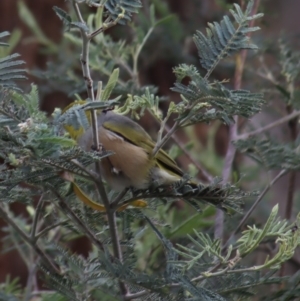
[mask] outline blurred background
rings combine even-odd
[[[24,90],[29,89],[29,83],[35,83],[39,86],[40,100],[40,108],[50,115],[56,107],[65,108],[74,98],[70,91],[75,91],[84,98],[86,96],[82,87],[83,81],[76,80],[76,75],[80,79],[81,74],[79,58],[80,45],[67,43],[63,36],[63,25],[51,7],[57,6],[71,13],[68,2],[61,0],[0,0],[0,31],[11,31],[11,51],[19,53],[26,64],[29,74],[27,83],[22,83]],[[143,27],[148,13],[149,4],[154,3],[158,18],[173,15],[168,20],[157,26],[143,48],[139,62],[139,80],[142,85],[153,85],[158,87],[158,95],[166,96],[176,103],[178,96],[170,90],[175,80],[172,68],[181,63],[194,64],[201,69],[192,37],[196,30],[204,32],[207,22],[218,21],[226,14],[233,3],[239,1],[211,0],[142,0],[144,7],[139,15],[134,16],[134,20]],[[267,91],[273,87],[269,80],[262,77],[260,70],[264,67],[270,71],[275,79],[280,78],[280,69],[278,63],[279,40],[283,39],[288,42],[291,48],[297,50],[300,45],[300,0],[261,0],[258,11],[266,14],[258,25],[262,30],[253,34],[252,40],[261,49],[257,52],[249,52],[243,77],[242,88],[256,92],[265,91],[267,104],[262,113],[257,115],[250,122],[242,120],[240,125],[247,130],[278,118],[286,108],[279,95]],[[178,141],[191,151],[195,160],[201,164],[213,177],[222,175],[223,160],[228,146],[228,128],[217,122],[210,125],[202,124],[177,134]],[[263,222],[274,204],[279,203],[282,217],[284,215],[288,176],[286,176],[273,187],[249,222]],[[267,181],[267,173],[259,168],[250,160],[238,155],[235,163],[239,174],[245,176],[243,184],[245,188],[260,190]],[[22,284],[26,283],[26,269],[17,252],[4,250],[0,255],[0,282],[4,281],[5,277],[10,274],[12,278],[19,277]],[[230,79],[229,85],[231,85],[235,70],[235,56],[221,63],[212,76],[218,79]],[[130,42],[134,38],[135,32],[131,27],[117,26],[107,32],[115,40],[123,39]],[[86,255],[90,247],[84,237],[70,242],[70,248],[79,253]],[[272,130],[271,135],[284,142],[290,141],[287,125]],[[154,136],[159,127],[145,114],[140,123]],[[195,168],[184,154],[180,153],[178,162],[185,170],[197,174]],[[300,210],[299,195],[300,178],[298,174],[293,212],[294,216]],[[296,256],[290,263],[290,272],[300,269],[300,256]],[[12,204],[16,214],[26,215],[25,205],[20,204]],[[93,73],[94,80],[105,80],[100,68]],[[205,177],[199,173],[199,178],[205,182]],[[92,51],[98,51],[101,57],[101,49],[96,48]],[[166,106],[163,102],[160,109],[164,110]],[[261,179],[259,188],[257,179]],[[172,142],[169,147],[173,150]],[[0,220],[0,227],[4,225]]]

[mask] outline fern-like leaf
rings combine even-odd
[[[236,10],[230,10],[237,24],[236,28],[227,15],[225,16],[220,23],[215,22],[213,23],[208,23],[207,33],[206,36],[198,30],[194,36],[194,41],[198,50],[198,53],[200,57],[200,63],[207,71],[205,78],[208,78],[219,62],[226,57],[241,49],[257,49],[256,45],[250,43],[247,34],[259,29],[259,27],[249,27],[249,21],[260,17],[264,14],[258,14],[251,16],[253,1],[250,0],[244,14],[238,4],[234,4]]]
[[[20,60],[16,60],[20,55],[16,53],[13,54],[0,59],[0,87],[13,89],[17,89],[17,88],[14,82],[16,80],[26,79],[26,76],[23,74],[27,71],[26,70],[21,68],[15,68],[16,66],[20,66],[24,64],[24,61]],[[9,35],[9,33],[7,32],[4,32],[0,33],[0,39]],[[8,46],[8,44],[6,43],[0,42],[0,46]]]
[[[236,146],[241,152],[246,153],[250,157],[267,168],[268,169],[273,169],[300,170],[299,144],[298,140],[292,143],[282,145],[274,141],[269,139],[265,139],[259,140],[253,137],[246,140],[239,140],[234,142]]]
[[[173,107],[173,112],[179,114],[178,118],[182,127],[201,122],[209,122],[215,119],[219,119],[228,124],[233,123],[234,121],[232,116],[239,115],[248,118],[259,112],[264,102],[262,93],[251,93],[245,90],[229,90],[220,82],[209,83],[208,80],[202,77],[194,66],[190,66],[183,64],[175,68],[174,72],[177,78],[177,81],[171,90],[180,94],[183,101]],[[188,85],[181,83],[182,79],[186,76],[190,78]]]
[[[105,7],[107,10],[108,15],[114,20],[118,18],[121,19],[117,22],[120,24],[125,24],[132,19],[131,18],[131,17],[133,13],[137,13],[139,8],[142,6],[140,0],[107,0],[105,4]]]

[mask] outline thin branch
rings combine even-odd
[[[58,200],[58,204],[63,211],[64,211],[66,215],[70,217],[71,219],[91,240],[101,251],[105,251],[103,243],[96,238],[96,237],[85,224],[83,221],[81,221],[69,206],[63,197],[53,188],[49,186],[50,187],[48,187]]]
[[[293,202],[295,190],[296,178],[296,171],[291,171],[289,174],[289,181],[287,197],[286,205],[285,218],[285,219],[290,220],[291,218],[293,206]]]
[[[170,116],[169,112],[164,119],[162,121],[160,125],[160,129],[159,129],[157,137],[157,141],[158,143],[162,140],[162,136],[166,126],[166,124]]]
[[[227,151],[226,156],[224,161],[224,165],[222,175],[223,183],[226,183],[230,181],[231,171],[232,173],[232,167],[236,152],[236,149],[232,142],[235,138],[237,133],[238,120],[238,116],[234,116],[234,123],[229,129],[229,136],[228,140],[229,142]],[[221,239],[223,238],[224,226],[224,213],[222,210],[218,209],[217,210],[215,218],[214,237],[217,238]]]
[[[236,148],[231,142],[236,139],[238,128],[238,116],[234,116],[234,124],[230,126],[229,131],[229,137],[228,139],[229,143],[226,155],[225,160],[224,166],[222,174],[223,182],[229,182],[232,171],[232,166],[235,158],[236,152]],[[241,89],[242,83],[242,79],[244,68],[245,63],[247,55],[247,49],[243,49],[237,57],[237,62],[235,71],[234,82],[234,89],[237,90]],[[215,225],[214,234],[215,238],[223,239],[224,225],[224,212],[218,209],[216,214],[215,221]],[[256,14],[261,0],[255,0],[252,10],[251,14],[252,16]],[[254,26],[254,18],[249,23],[250,28]],[[248,37],[252,36],[249,32]]]
[[[21,120],[15,116],[6,111],[2,109],[0,109],[0,113],[10,118],[19,123],[23,122],[21,121],[23,120]]]
[[[73,159],[69,162],[71,162],[81,170],[87,174],[94,182],[98,182],[99,181],[98,176],[94,171],[90,170],[89,170],[82,165],[77,159]],[[82,176],[81,174],[80,176]]]
[[[126,194],[128,190],[129,189],[125,189],[119,193],[116,197],[110,204],[110,205],[112,209],[116,209],[118,204],[119,204],[119,203],[123,198]]]
[[[118,17],[115,21],[107,22],[109,20],[106,20],[102,26],[103,27],[101,27],[95,31],[93,32],[88,36],[90,40],[91,39],[94,38],[94,37],[108,29],[116,25],[121,18],[122,17]]]
[[[291,219],[293,204],[296,180],[296,171],[291,171],[289,177],[289,182],[286,206],[285,219],[290,220]],[[290,120],[288,124],[290,133],[290,137],[293,142],[297,139],[298,133],[298,117],[296,117],[291,120]],[[291,114],[292,110],[292,106],[288,105],[287,108],[287,114]],[[294,89],[292,84],[290,90],[291,98],[293,98],[294,93]]]
[[[110,210],[107,213],[110,232],[112,243],[114,255],[121,262],[119,263],[123,263],[123,256],[120,243],[120,239],[119,239],[117,226],[116,219],[116,212],[113,208],[113,210],[108,209]],[[120,290],[123,297],[129,292],[124,282],[120,280],[119,283]]]
[[[159,199],[165,198],[174,199],[178,199],[182,198],[182,194],[176,194],[172,193],[172,191],[156,191],[152,192],[143,192],[137,196],[134,196],[126,200],[120,204],[118,205],[117,209],[118,209],[130,203],[140,199],[144,199],[161,198]],[[195,199],[195,197],[200,199],[205,203],[211,204],[215,206],[216,206],[222,203],[219,196],[213,196],[203,195],[203,196],[191,194],[192,195],[185,195],[183,199],[184,200]]]
[[[131,68],[125,61],[119,58],[115,58],[115,62],[126,70],[129,76],[133,78],[134,78],[133,70]],[[113,56],[112,57],[113,59]]]
[[[129,300],[138,299],[138,298],[146,296],[146,295],[150,293],[149,292],[148,290],[144,290],[136,293],[128,294],[124,297],[124,300]]]
[[[101,172],[101,166],[99,161],[95,165],[96,172],[98,177],[98,181],[96,183],[97,188],[106,210],[109,228],[112,244],[114,256],[122,263],[123,262],[121,246],[120,245],[117,228],[115,210],[110,209],[110,203],[107,196],[102,179]],[[90,72],[89,63],[89,50],[90,40],[105,29],[109,28],[116,24],[123,17],[121,13],[114,22],[106,23],[108,20],[105,21],[101,28],[90,34],[88,34],[82,29],[80,29],[81,33],[82,41],[82,48],[81,61],[83,76],[85,80],[88,97],[93,101],[95,101],[93,83]],[[93,141],[95,149],[99,149],[99,143],[98,126],[96,110],[92,110],[91,113],[92,119]],[[62,199],[60,202],[63,207],[68,209],[69,213],[72,214],[73,213],[73,218],[77,219],[77,224],[81,224],[81,227],[85,226],[77,217],[68,207],[66,203]],[[119,283],[120,289],[122,296],[125,296],[128,292],[127,288],[124,283],[120,281]],[[90,231],[85,227],[89,232],[92,239],[102,250],[103,248],[102,243],[98,241]],[[73,5],[76,12],[80,18],[80,12],[77,3],[73,0]]]
[[[76,215],[68,205],[66,201],[64,199],[56,190],[51,187],[48,187],[57,198],[59,202],[58,204],[62,209],[81,229],[91,240],[100,250],[104,251],[104,247],[101,241],[99,241],[96,237],[86,226]],[[114,242],[117,238],[118,240],[115,216],[115,212],[109,211],[111,212],[107,212],[109,227],[111,235],[112,242]],[[119,282],[121,292],[123,296],[127,294],[127,289],[124,283],[123,282]],[[122,256],[121,249],[119,254],[117,253],[115,249],[114,250],[115,245],[113,244],[114,253],[114,257],[117,258],[122,264]],[[117,246],[120,246],[119,242]]]
[[[269,130],[280,125],[292,120],[293,119],[300,116],[300,111],[295,111],[290,114],[286,116],[267,125],[263,127],[258,129],[244,134],[238,135],[236,137],[237,141],[239,139],[247,139],[252,136],[260,134]]]
[[[214,273],[213,273],[211,268],[211,272],[205,272],[200,275],[200,276],[196,277],[191,280],[193,282],[197,282],[209,278],[221,276],[225,274],[231,274],[252,272],[261,269],[261,266],[255,266],[247,268],[235,269],[233,270],[228,266],[223,269]],[[137,299],[145,296],[149,294],[149,290],[144,290],[136,293],[130,294],[129,294],[125,296],[124,300],[128,300]],[[182,284],[178,283],[173,283],[169,285],[166,286],[171,289],[172,288],[178,287]],[[218,267],[220,266],[219,264]]]
[[[84,21],[79,8],[78,3],[75,2],[77,1],[73,1],[73,5],[76,15],[78,19],[81,23],[86,24]]]
[[[125,300],[131,300],[140,298],[145,296],[149,294],[149,292],[148,290],[144,290],[139,292],[126,295],[124,299]],[[205,273],[201,273],[203,274],[199,276],[194,278],[190,281],[195,282],[196,282],[212,277],[217,276],[217,274],[213,274],[209,277],[205,276]],[[221,265],[219,262],[206,273],[212,273],[220,267]],[[182,284],[178,283],[172,283],[166,287],[171,288],[175,288],[180,286]],[[224,271],[223,269],[222,271]]]
[[[212,273],[218,269],[221,265],[221,264],[219,261],[217,264],[208,271],[208,273]],[[202,275],[199,276],[195,277],[191,280],[193,282],[197,282],[202,280],[206,278]]]
[[[104,2],[106,1],[102,1],[98,4],[94,2],[90,1],[87,3],[89,7],[103,8],[104,6],[103,2]]]
[[[287,220],[291,219],[293,207],[293,203],[295,190],[296,178],[296,171],[291,171],[289,175],[289,183],[287,196],[285,212],[285,217]],[[291,139],[293,142],[297,139],[298,133],[298,116],[292,119],[291,119],[289,123],[289,127]],[[293,107],[289,106],[287,108],[287,112],[290,113]]]
[[[51,230],[59,226],[62,226],[68,223],[69,219],[64,219],[66,220],[60,221],[49,226],[40,231],[37,235],[36,233],[35,240],[37,240]]]
[[[144,37],[142,42],[138,47],[136,52],[134,53],[133,58],[133,80],[135,80],[139,87],[138,74],[138,61],[140,53],[146,42],[153,31],[154,29],[154,27],[152,27],[148,30],[147,34]]]
[[[82,69],[84,80],[85,78],[87,92],[88,96],[91,100],[91,101],[95,101],[93,83],[90,72],[89,65],[89,51],[90,39],[87,33],[82,29],[80,29],[82,40],[82,52],[80,60],[81,60]],[[107,211],[109,207],[109,202],[102,180],[100,162],[96,162],[96,172],[98,176],[97,187],[102,200]],[[99,147],[98,124],[97,119],[96,110],[91,110],[92,121],[91,121],[93,136],[93,140],[94,146],[97,150]],[[77,15],[80,19],[81,14],[77,3],[73,0],[73,5]]]
[[[178,137],[175,134],[170,137],[170,139],[171,139],[176,143],[181,150],[191,162],[191,163],[197,167],[198,173],[201,173],[204,177],[206,181],[210,182],[213,180],[213,176],[209,174],[201,164],[193,158],[190,152],[188,152],[186,148],[182,143]],[[167,132],[171,130],[170,129],[167,124],[165,127],[165,129]]]
[[[17,235],[15,235],[15,233],[11,231],[11,233],[10,238],[13,243],[14,247],[17,251],[19,255],[25,264],[27,268],[28,271],[30,267],[30,263],[28,259],[28,253],[25,252],[24,248],[21,247],[24,245],[20,244],[20,243],[17,237],[19,236]],[[12,229],[11,225],[10,227],[9,225],[10,230]],[[26,245],[26,244],[27,243],[23,244]],[[30,252],[29,254],[31,254]]]
[[[209,174],[201,164],[193,158],[191,154],[187,150],[175,133],[173,133],[170,137],[170,139],[174,141],[178,146],[181,150],[191,162],[191,163],[197,167],[199,174],[200,172],[207,182],[211,182],[213,180],[213,176]],[[166,124],[164,126],[164,130],[166,133],[170,132],[171,128]],[[159,120],[155,118],[153,114],[151,114],[154,120],[158,121]]]
[[[288,221],[289,220],[291,219],[293,206],[295,190],[296,180],[296,171],[292,170],[289,174],[287,198],[286,203],[285,213],[285,217]],[[293,118],[295,119],[290,120],[289,125],[288,123],[291,139],[293,142],[297,139],[298,131],[298,117]],[[287,264],[287,262],[286,262],[282,264],[279,274],[280,277],[284,276]],[[293,99],[294,94],[294,90],[292,82],[290,85],[290,89],[291,99]],[[287,113],[291,113],[292,109],[292,106],[288,104],[287,109]]]
[[[27,301],[31,300],[31,292],[33,288],[33,285],[35,281],[36,276],[37,266],[38,265],[34,264],[29,268],[29,271],[27,279],[26,287],[25,289],[23,301]]]
[[[179,123],[180,122],[176,121],[173,126],[165,136],[160,140],[158,140],[154,148],[152,153],[152,157],[155,157],[160,148],[164,147],[163,146],[173,134],[178,128],[179,127]]]
[[[230,243],[234,237],[240,230],[253,212],[257,206],[261,201],[265,195],[274,184],[283,176],[287,173],[287,170],[282,170],[265,188],[245,215],[238,225],[235,230],[230,236],[226,243],[224,244],[223,249],[224,250]]]
[[[6,223],[12,227],[21,237],[27,244],[29,244],[39,257],[41,258],[42,262],[48,270],[55,274],[60,274],[60,272],[57,268],[52,262],[49,258],[39,246],[33,241],[30,238],[21,228],[19,228],[17,224],[9,217],[7,212],[0,206],[0,215]]]
[[[35,234],[36,234],[38,220],[44,203],[43,199],[44,195],[42,194],[40,197],[39,202],[38,200],[38,205],[37,205],[33,221],[31,229],[31,235],[30,235],[32,240],[36,239],[35,238]]]

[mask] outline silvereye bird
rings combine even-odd
[[[114,190],[119,191],[127,188],[144,189],[160,186],[168,186],[181,180],[184,174],[173,159],[164,151],[161,148],[153,158],[152,154],[155,143],[143,128],[131,119],[122,115],[117,114],[110,110],[97,111],[99,143],[107,151],[113,151],[112,155],[101,159],[100,163],[102,175],[106,181]],[[212,189],[203,185],[198,185],[191,181],[186,182],[192,189],[196,188],[194,198],[207,202],[224,209],[227,207],[223,204],[225,199],[225,195],[221,187],[216,187]],[[86,131],[81,127],[75,130],[71,125],[65,124],[65,128],[84,150],[90,151],[93,145],[93,131],[91,126]],[[73,180],[76,195],[86,204],[95,209],[101,211],[105,211],[104,207],[90,200]],[[64,113],[75,104],[85,104],[85,101],[76,101],[63,110]],[[191,205],[197,208],[199,206],[194,201],[186,199]],[[89,111],[85,111],[89,122],[91,121],[91,115]],[[133,204],[138,207],[145,207],[144,201],[143,204]],[[189,194],[189,189],[185,193]]]
[[[108,151],[112,151],[114,154],[101,160],[101,170],[106,181],[114,190],[119,191],[131,187],[137,189],[147,189],[152,185],[161,186],[173,184],[182,178],[183,173],[174,160],[164,151],[160,149],[154,158],[152,152],[155,146],[155,143],[144,129],[138,124],[129,118],[125,116],[117,114],[110,110],[100,112],[97,116],[99,141],[103,148]],[[84,150],[89,151],[93,144],[93,139],[92,126],[82,133],[77,138],[78,143]]]

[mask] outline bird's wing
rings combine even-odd
[[[128,118],[124,117],[124,123],[122,123],[122,127],[120,127],[119,122],[112,118],[103,122],[103,127],[123,137],[126,141],[143,148],[150,156],[155,146],[155,143],[144,129],[140,126]],[[177,175],[180,177],[184,174],[183,173],[176,163],[164,150],[160,149],[156,156],[158,165],[172,174]]]

